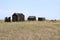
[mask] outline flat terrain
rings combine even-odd
[[[55,22],[51,21],[32,21],[18,22],[6,22],[0,21],[0,40],[60,40],[60,21],[53,21]]]

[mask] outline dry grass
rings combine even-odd
[[[60,21],[53,22],[47,21],[34,21],[28,22],[30,21],[20,22],[14,22],[8,23],[1,21],[0,22],[0,40],[60,40]]]

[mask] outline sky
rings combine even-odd
[[[25,15],[25,19],[29,18],[27,17],[30,16],[36,16],[37,18],[40,17],[45,17],[47,19],[51,19],[49,20],[54,19],[60,20],[60,0],[0,0],[0,19],[4,19],[7,15],[7,17],[12,16],[13,13],[23,13]]]

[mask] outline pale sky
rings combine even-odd
[[[0,0],[0,19],[4,19],[4,17],[8,16],[6,17],[12,16],[12,15],[14,12],[19,13],[23,13],[23,15],[24,13],[26,20],[28,16],[32,16],[41,17],[45,17],[47,19],[55,19],[59,20],[60,18],[60,0]]]

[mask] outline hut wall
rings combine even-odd
[[[35,21],[36,19],[36,17],[34,16],[29,16],[28,19],[28,21]]]
[[[44,21],[46,19],[44,18],[39,17],[38,20],[39,21]]]
[[[11,22],[11,17],[5,17],[5,22]]]
[[[12,17],[12,20],[13,22],[18,21],[18,16],[14,14]]]

